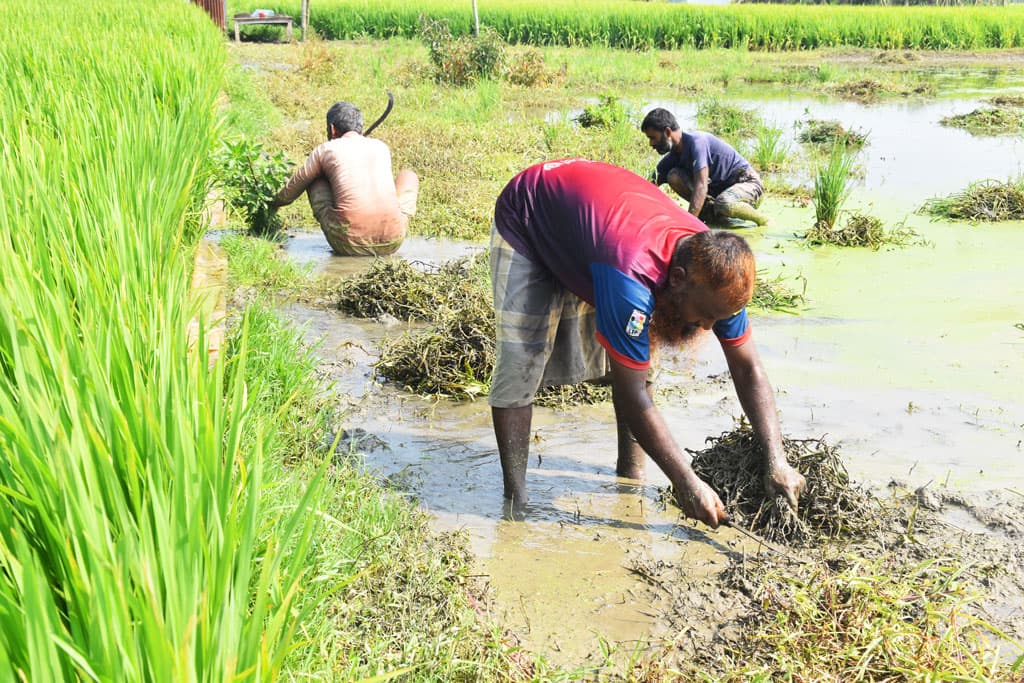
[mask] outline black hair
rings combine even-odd
[[[680,128],[677,120],[671,112],[663,108],[655,108],[647,113],[640,126],[640,131],[645,131],[651,129],[659,131],[663,131],[667,128],[674,131]]]
[[[339,101],[332,105],[328,111],[326,117],[328,128],[328,134],[330,134],[330,127],[333,126],[337,135],[340,136],[348,132],[353,131],[361,134],[363,129],[363,119],[361,111],[354,105],[347,102]]]

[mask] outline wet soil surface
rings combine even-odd
[[[527,648],[545,653],[554,664],[580,666],[647,656],[686,662],[724,652],[741,638],[758,603],[750,586],[734,580],[736,564],[786,565],[789,560],[731,529],[711,530],[683,519],[661,503],[665,478],[651,465],[644,483],[614,477],[614,423],[610,404],[564,410],[536,408],[528,486],[532,497],[526,522],[506,522],[489,410],[484,401],[458,403],[416,396],[379,382],[372,371],[381,339],[415,329],[396,320],[360,320],[344,316],[323,298],[284,304],[280,311],[320,342],[323,371],[334,381],[347,416],[339,448],[346,456],[356,453],[393,488],[431,511],[441,530],[465,530],[487,584],[486,602]],[[955,249],[965,258],[964,274],[973,268],[974,249],[955,237],[921,256],[885,264],[885,253],[838,258],[791,248],[790,239],[770,232],[751,238],[760,259],[803,263],[823,291],[843,290],[845,278],[858,276],[857,291],[817,301],[816,309],[798,316],[756,316],[757,341],[776,387],[785,434],[802,437],[828,436],[841,447],[851,475],[888,500],[895,495],[917,507],[913,539],[849,547],[850,552],[907,562],[956,555],[976,568],[977,582],[990,596],[978,609],[1015,640],[1024,640],[1024,468],[1021,464],[1024,406],[1017,387],[1024,365],[1020,346],[1012,337],[992,338],[1001,323],[971,311],[971,299],[954,305],[933,282],[893,291],[885,282],[893,264],[913,268]],[[740,409],[716,344],[707,342],[690,355],[667,359],[659,377],[657,400],[681,446],[699,451],[708,437],[733,428]],[[893,325],[919,327],[927,320],[931,305],[905,308],[896,303],[902,297],[939,297],[962,324],[977,320],[970,332],[932,335],[923,347],[893,351]],[[295,233],[286,246],[287,253],[333,279],[360,272],[369,261],[331,257],[319,233]],[[435,264],[480,250],[477,244],[411,239],[395,257]],[[884,305],[850,304],[865,287],[887,300]],[[961,373],[960,345],[971,349],[971,371]],[[984,237],[978,255],[992,247]]]

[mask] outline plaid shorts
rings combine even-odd
[[[334,210],[334,197],[330,186],[326,179],[322,177],[313,181],[307,189],[307,195],[312,210],[329,244],[336,253],[343,256],[381,256],[391,254],[398,250],[404,240],[404,233],[394,239],[384,242],[360,243],[349,237],[349,224],[338,220]],[[418,192],[414,189],[404,191],[398,195],[399,208],[406,220],[415,214]]]
[[[496,320],[496,362],[491,381],[489,401],[491,406],[501,408],[523,407],[532,403],[535,393],[542,387],[577,383],[603,377],[609,369],[606,353],[596,339],[596,316],[594,308],[563,287],[545,267],[536,264],[512,248],[492,225],[490,252],[490,262]]]
[[[765,189],[760,175],[752,168],[747,168],[736,175],[735,182],[717,195],[714,199],[714,204],[718,214],[718,208],[741,202],[748,204],[756,208],[760,203]]]

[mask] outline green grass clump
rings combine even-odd
[[[921,208],[922,212],[932,216],[956,220],[977,221],[997,221],[1024,220],[1024,176],[1004,182],[989,180],[971,184],[964,191],[942,198],[930,198]]]
[[[832,120],[807,119],[797,123],[799,130],[798,137],[799,142],[828,147],[833,147],[837,145],[853,148],[863,147],[867,141],[866,134],[846,128],[838,121]]]
[[[711,98],[700,101],[697,108],[696,119],[697,125],[701,130],[705,130],[725,139],[735,145],[745,138],[754,137],[764,126],[760,116],[756,111],[723,103],[715,98]]]
[[[899,559],[872,560],[848,556],[795,568],[769,570],[746,579],[754,588],[753,632],[744,635],[722,667],[727,673],[714,679],[720,683],[776,680],[785,671],[799,681],[1017,681],[1022,660],[1009,663],[1001,659],[997,643],[1005,636],[997,629],[971,613],[971,606],[979,597],[968,584],[968,566],[944,557],[906,565]],[[737,567],[740,574],[747,572],[746,567]]]
[[[856,156],[848,151],[842,143],[835,143],[825,161],[819,163],[816,173],[812,200],[815,208],[815,229],[819,231],[833,231],[842,205],[848,197],[852,187],[851,176]]]
[[[301,266],[283,256],[279,242],[237,233],[224,235],[220,242],[228,256],[229,276],[229,286],[234,287],[280,290],[297,290],[311,283],[311,265]]]
[[[801,237],[812,245],[830,245],[844,247],[865,247],[877,250],[884,246],[904,247],[913,244],[922,242],[917,232],[902,223],[897,225],[890,230],[886,230],[881,220],[868,214],[853,212],[846,216],[846,220],[842,227],[826,228],[824,223],[819,223]]]
[[[629,126],[635,117],[634,109],[614,95],[607,94],[599,97],[598,103],[585,105],[582,112],[575,119],[583,128],[613,128],[621,126]]]
[[[768,278],[763,271],[758,270],[754,290],[749,306],[755,308],[787,312],[792,312],[805,305],[806,279],[804,279],[803,287],[799,292],[792,288],[781,274],[773,278]]]
[[[769,126],[760,126],[757,130],[752,152],[749,159],[759,171],[779,171],[785,167],[790,157],[789,149],[783,138],[783,131],[777,127]]]
[[[939,123],[943,126],[961,128],[975,135],[989,135],[1012,134],[1020,133],[1024,127],[1024,114],[1014,109],[992,108],[980,108],[967,113],[942,118]]]

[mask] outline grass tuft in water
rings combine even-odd
[[[806,304],[805,294],[807,281],[804,277],[802,290],[798,292],[789,285],[781,274],[772,279],[768,278],[763,270],[758,270],[754,291],[749,305],[754,308],[784,312],[792,312]]]
[[[758,127],[750,160],[761,171],[777,171],[783,169],[786,165],[790,156],[788,147],[783,139],[783,132],[780,128],[765,125]]]
[[[877,250],[884,246],[903,247],[924,242],[918,233],[902,222],[887,231],[879,218],[864,213],[854,212],[847,216],[843,227],[826,228],[822,222],[801,236],[810,245],[830,245],[844,247],[865,247]]]
[[[941,198],[930,198],[919,211],[928,215],[956,220],[977,221],[1001,221],[1024,220],[1024,176],[1004,182],[989,180],[970,184],[966,190]]]
[[[844,144],[837,142],[832,147],[827,159],[819,164],[816,173],[812,200],[815,208],[815,230],[824,232],[832,231],[836,224],[841,207],[851,192],[851,176],[856,156],[849,152]]]
[[[939,121],[942,126],[961,128],[975,135],[992,135],[1019,134],[1024,126],[1024,114],[1016,109],[996,108],[979,108],[968,113],[945,117]]]
[[[583,110],[575,119],[583,128],[613,128],[626,125],[630,125],[635,113],[631,107],[614,95],[606,94],[599,97],[599,102],[595,104],[588,104],[584,106]]]
[[[852,148],[861,148],[867,143],[867,135],[861,132],[846,128],[839,122],[834,120],[807,119],[797,122],[796,126],[799,130],[798,139],[801,143],[811,144],[828,147],[839,145]]]
[[[696,117],[697,126],[701,129],[723,138],[735,145],[742,139],[756,136],[759,130],[765,127],[760,115],[756,110],[743,108],[721,102],[716,97],[702,100],[698,103]]]

